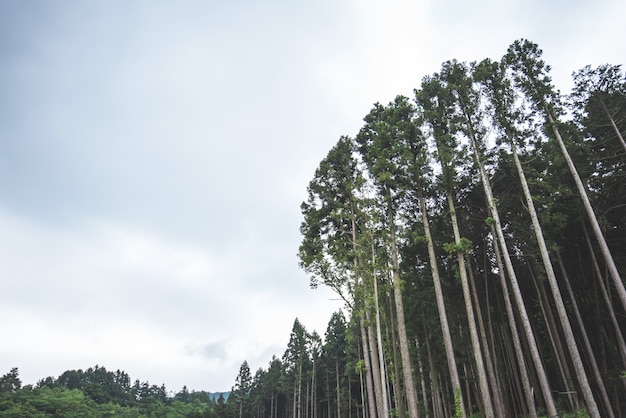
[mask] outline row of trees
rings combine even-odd
[[[57,378],[49,377],[40,380],[35,386],[29,385],[23,386],[16,367],[0,378],[0,417],[102,417],[109,416],[133,418],[154,417],[225,418],[233,415],[227,413],[226,399],[229,393],[212,394],[205,392],[188,391],[186,387],[174,394],[167,391],[164,385],[158,386],[137,380],[132,384],[128,374],[119,370],[112,372],[103,367],[96,366],[83,370],[68,370]]]
[[[565,98],[554,88],[540,48],[529,40],[514,41],[501,61],[445,62],[440,71],[424,78],[412,99],[400,96],[387,105],[375,104],[355,137],[342,137],[321,162],[308,188],[309,198],[303,205],[302,242],[299,252],[301,266],[312,275],[312,285],[326,284],[345,300],[354,333],[351,346],[364,370],[362,389],[353,404],[365,404],[362,416],[486,416],[550,416],[584,410],[592,417],[615,417],[626,413],[626,347],[623,336],[626,308],[626,293],[620,272],[626,268],[626,182],[625,175],[626,79],[619,66],[586,67],[574,74],[575,89]]]

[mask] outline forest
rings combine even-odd
[[[439,71],[423,78],[411,97],[398,96],[388,104],[375,103],[355,136],[342,136],[319,164],[307,188],[308,198],[302,204],[301,242],[298,252],[300,267],[309,274],[311,287],[328,286],[346,303],[344,309],[333,314],[323,336],[295,320],[285,352],[254,372],[244,360],[229,394],[182,391],[173,395],[161,387],[135,381],[134,385],[123,371],[109,372],[100,367],[73,371],[22,388],[16,368],[0,379],[0,416],[68,416],[285,418],[468,417],[626,417],[626,289],[621,275],[626,271],[626,75],[618,65],[587,66],[574,72],[572,92],[563,95],[553,84],[539,45],[523,39],[513,42],[499,61],[488,59],[469,63],[452,60],[443,63]]]

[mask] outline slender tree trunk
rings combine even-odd
[[[340,385],[339,366],[338,361],[335,362],[336,380],[336,388],[337,414],[337,418],[341,418],[341,406],[340,389]]]
[[[562,327],[567,345],[574,367],[575,372],[592,418],[600,418],[598,410],[581,358],[566,311],[550,258],[541,227],[527,183],[523,182],[522,185],[532,222],[533,229],[537,240],[556,308]],[[597,227],[597,232],[601,232],[598,238],[604,243],[603,250],[607,263],[611,262],[617,274],[617,269],[609,252],[590,204],[585,191],[565,147],[551,115],[547,114],[566,160],[575,177],[579,191],[583,197],[583,202],[590,217]],[[626,293],[618,273],[616,278],[620,283],[624,296],[623,302],[626,308]]]
[[[613,128],[613,129],[617,136],[621,144],[625,151],[626,151],[626,142],[615,122],[614,118],[613,117],[607,108],[603,100],[601,99],[600,98],[600,102],[603,109]]]
[[[393,212],[389,189],[386,194],[388,209],[392,267],[394,293],[396,309],[398,334],[405,389],[407,399],[409,415],[410,418],[419,418],[419,412],[417,404],[417,396],[413,376],[406,327],[402,297],[401,282],[399,275],[398,254],[396,243],[396,231],[394,211]]]
[[[371,357],[371,349],[367,332],[364,325],[362,312],[359,321],[363,350],[363,355],[367,373],[366,376],[366,382],[368,397],[368,406],[370,414],[370,418],[378,418],[376,407],[377,405],[377,401],[374,394],[374,385],[375,377],[373,373]],[[352,210],[351,229],[353,254],[354,252],[353,262],[355,274],[355,289],[358,289],[361,283],[359,283],[360,280],[358,272],[358,265],[356,235],[356,224],[354,210],[354,206]],[[368,312],[367,306],[365,306],[365,311]]]
[[[376,418],[378,417],[376,405],[376,400],[374,390],[372,367],[370,359],[370,351],[367,334],[362,316],[359,320],[363,350],[363,356],[366,373],[366,383],[369,418]]]
[[[626,368],[626,344],[612,304],[611,299],[606,288],[601,271],[594,253],[590,239],[586,229],[583,223],[583,229],[588,248],[598,285],[600,289],[615,332],[616,337],[622,362],[622,367]]]
[[[419,199],[422,221],[426,237],[431,271],[442,332],[451,385],[454,393],[459,394],[462,417],[466,417],[465,407],[464,404],[452,342],[444,299],[441,285],[441,281],[432,237],[429,224],[429,220],[422,191],[419,185]]]
[[[487,337],[482,316],[482,313],[471,267],[471,264],[468,259],[468,273],[471,291],[474,297],[474,303],[476,310],[479,335],[484,352],[484,360],[492,390],[492,395],[495,403],[494,408],[497,417],[504,417],[505,415],[503,407],[502,395],[498,381],[497,381],[489,345],[487,341]]]
[[[378,349],[379,366],[381,379],[382,396],[381,401],[383,404],[383,417],[389,417],[388,403],[388,396],[385,383],[385,378],[386,374],[385,369],[385,362],[382,337],[381,326],[379,300],[378,287],[376,274],[374,269],[372,276],[374,291],[374,295],[376,318],[376,333]],[[372,266],[376,265],[374,242],[373,238],[371,241],[371,248]]]
[[[532,269],[529,269],[533,284],[537,293],[539,303],[542,316],[545,320],[546,324],[546,329],[553,351],[563,386],[563,392],[568,398],[570,409],[574,410],[577,409],[578,401],[573,396],[575,393],[570,385],[574,384],[568,365],[567,358],[564,351],[560,336],[546,292],[545,287],[536,276]]]
[[[370,364],[373,376],[374,390],[376,398],[376,403],[377,413],[379,418],[388,417],[388,413],[385,402],[383,402],[385,389],[385,376],[380,369],[380,361],[378,357],[378,349],[369,309],[366,309],[366,317],[368,324],[367,328],[368,340],[370,348],[370,355],[371,359]]]
[[[590,343],[579,309],[564,266],[559,252],[556,252],[557,258],[566,287],[575,315],[586,350],[590,365],[597,383],[600,394],[605,406],[606,417],[614,418],[615,416],[602,378],[597,364],[593,349]]]
[[[453,198],[451,191],[447,191],[447,197],[453,231],[456,245],[460,248],[456,252],[457,259],[465,303],[470,335],[473,349],[473,353],[477,368],[480,391],[485,410],[486,417],[494,417],[493,405],[490,393],[484,364],[482,354],[481,346],[477,331],[467,273],[464,253],[460,250],[461,242],[461,238],[457,220]]]
[[[547,117],[569,169],[573,177],[584,207],[601,250],[623,307],[626,312],[626,289],[623,282],[613,257],[607,244],[592,206],[590,202],[585,188],[574,164],[569,154],[555,122],[550,111],[546,108]],[[590,389],[583,385],[583,392],[590,405],[588,405],[592,416],[597,415],[597,408]]]
[[[388,334],[391,334],[388,337],[391,341],[393,356],[393,365],[394,369],[393,378],[394,391],[389,390],[389,394],[393,393],[395,401],[394,403],[395,407],[394,415],[401,417],[404,417],[404,400],[402,394],[401,377],[400,379],[401,374],[398,366],[400,362],[398,358],[398,346],[396,334],[393,327],[388,327]],[[395,323],[395,320],[393,308],[393,303],[389,295],[390,303],[389,302],[390,310],[391,323]],[[390,404],[388,409],[392,410],[392,405]]]
[[[420,383],[422,392],[422,399],[424,399],[425,418],[430,418],[430,414],[428,400],[426,385],[423,365],[421,355],[418,355],[418,363],[420,379]],[[420,347],[419,342],[415,341],[417,352],[420,353]]]
[[[527,367],[519,335],[507,284],[503,266],[500,248],[496,239],[493,243],[503,295],[509,327],[512,337],[515,355],[520,373],[527,407],[532,418],[537,418],[537,414],[532,387],[528,374]],[[496,236],[494,227],[492,224],[491,229],[492,236]]]
[[[547,410],[550,416],[555,416],[557,413],[552,394],[543,363],[541,358],[519,286],[516,275],[508,249],[497,207],[495,203],[490,183],[474,138],[472,138],[472,142],[475,158],[480,171],[483,187],[488,203],[489,209],[494,220],[494,225],[496,232],[497,242],[499,243],[511,286],[531,355],[542,391]],[[519,177],[523,184],[526,182],[525,177],[518,159],[513,138],[508,134]],[[503,286],[503,290],[508,287]]]

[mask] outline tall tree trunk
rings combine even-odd
[[[477,321],[478,325],[479,335],[484,352],[484,360],[486,367],[488,376],[492,390],[492,395],[495,403],[494,408],[497,417],[504,417],[505,415],[503,408],[502,394],[500,390],[500,386],[497,380],[492,359],[490,347],[487,341],[487,337],[482,316],[482,311],[480,305],[471,267],[471,264],[468,259],[468,273],[470,285],[470,290],[474,297],[474,304],[476,308]]]
[[[371,359],[370,364],[373,376],[374,390],[376,398],[376,402],[377,414],[379,418],[388,417],[388,413],[386,405],[383,401],[386,388],[385,376],[380,369],[380,361],[378,357],[378,349],[375,337],[375,332],[373,327],[369,308],[366,311],[366,319],[368,323],[367,330],[369,346],[370,346],[370,355]]]
[[[338,361],[335,362],[336,380],[336,390],[337,414],[337,418],[341,418],[341,406],[340,389],[340,385],[339,366]]]
[[[610,122],[612,127],[625,151],[626,151],[626,142],[618,127],[617,126],[615,121],[613,117],[606,106],[606,105],[602,99],[600,97],[600,103],[607,117],[607,118]]]
[[[486,417],[494,417],[493,406],[483,360],[481,346],[477,331],[471,295],[470,291],[465,263],[465,256],[461,249],[461,238],[452,193],[449,189],[447,192],[447,198],[451,221],[454,235],[455,243],[458,248],[456,252],[464,298],[470,335],[472,343],[472,349],[477,368],[480,391],[485,410]]]
[[[422,221],[426,237],[431,271],[439,316],[442,332],[451,385],[452,385],[453,393],[461,395],[460,403],[462,418],[466,417],[466,413],[458,373],[447,316],[446,308],[441,285],[441,281],[432,237],[430,229],[430,224],[423,194],[420,186],[418,186],[419,200]]]
[[[363,350],[363,355],[367,373],[366,376],[366,382],[368,398],[368,406],[371,418],[378,418],[377,409],[378,402],[374,394],[376,380],[372,366],[373,361],[370,362],[372,350],[370,343],[371,339],[367,337],[370,335],[366,330],[363,320],[363,313],[360,313],[359,321]],[[355,209],[353,204],[351,207],[352,212],[351,227],[353,258],[353,262],[355,274],[354,284],[355,290],[359,288],[361,279],[358,273],[359,269],[357,254],[356,229]],[[368,312],[367,302],[365,308],[365,312]],[[355,301],[355,308],[359,307],[357,306]],[[362,298],[366,299],[366,296]]]
[[[592,418],[600,418],[597,406],[583,366],[582,360],[580,355],[566,311],[550,258],[543,234],[530,192],[527,183],[523,180],[522,185],[532,222],[533,229],[538,243],[541,256],[552,293],[558,316],[561,323],[567,345],[582,392],[586,401],[587,407]],[[566,154],[567,152],[552,118],[548,112],[549,119],[557,136],[563,152]],[[584,193],[585,208],[592,209],[583,187],[581,193]],[[573,163],[567,154],[566,159],[573,169]],[[609,251],[607,262],[611,261],[615,265]],[[625,290],[618,273],[617,278],[620,282],[622,290]],[[576,173],[577,182],[582,188],[582,183]],[[593,218],[600,232],[599,226],[594,214]],[[624,293],[624,303],[626,308],[626,290]],[[608,252],[608,248],[602,236],[602,241]]]
[[[376,334],[378,350],[379,366],[381,381],[381,401],[383,405],[383,416],[388,418],[389,414],[388,405],[389,405],[387,392],[385,382],[386,379],[385,362],[382,337],[381,329],[380,310],[379,304],[378,283],[375,270],[373,270],[372,278],[374,291],[376,326]],[[373,238],[371,241],[371,248],[372,266],[376,265],[374,242]]]
[[[607,244],[592,206],[590,202],[585,188],[560,134],[560,132],[550,111],[545,107],[547,117],[569,169],[573,177],[584,207],[592,227],[592,229],[597,240],[616,289],[622,304],[624,311],[626,311],[626,289],[623,282],[613,257]],[[597,408],[591,392],[587,384],[583,386],[583,392],[589,403],[590,412],[594,417],[597,412]]]
[[[391,341],[393,356],[393,368],[394,366],[393,380],[394,390],[389,392],[394,394],[395,403],[394,401],[395,408],[394,415],[401,417],[404,417],[404,399],[402,395],[402,390],[399,366],[398,366],[400,362],[398,358],[398,346],[396,334],[393,327],[388,327],[388,334],[391,334],[388,337]],[[395,323],[393,305],[390,294],[389,298],[390,300],[390,311],[391,323]],[[391,410],[392,406],[390,403],[389,407]]]
[[[537,418],[537,414],[532,387],[528,374],[527,367],[519,335],[507,284],[503,266],[500,248],[497,240],[493,240],[493,244],[503,296],[505,304],[506,313],[513,342],[514,350],[518,366],[521,376],[524,393],[527,407],[532,418]],[[495,227],[491,224],[491,233],[495,238]]]
[[[428,400],[426,385],[425,379],[425,375],[421,356],[418,354],[418,365],[419,369],[420,381],[422,393],[422,397],[424,400],[425,418],[430,418],[430,414]],[[420,350],[419,343],[416,340],[416,348],[419,354]]]
[[[477,144],[473,140],[473,147],[477,163],[479,167],[484,190],[494,223],[497,239],[499,244],[506,268],[516,304],[522,322],[522,326],[527,340],[531,355],[542,391],[548,413],[551,417],[557,415],[557,411],[553,399],[551,390],[544,367],[525,306],[517,278],[508,249],[497,207],[495,203],[490,183],[479,154]],[[521,180],[524,175],[518,162],[517,155],[514,146],[513,140],[509,134],[509,137],[512,147],[513,154],[516,159],[516,166]]]
[[[590,256],[591,258],[594,271],[597,278],[597,282],[601,292],[614,329],[619,351],[622,361],[622,366],[626,371],[626,344],[612,304],[601,271],[594,253],[592,245],[586,228],[583,223],[583,229]],[[624,384],[626,385],[626,380],[624,380]]]
[[[587,356],[593,373],[602,399],[605,405],[605,412],[607,417],[611,418],[615,417],[606,389],[597,364],[593,349],[590,343],[574,294],[570,284],[569,279],[559,252],[556,253],[556,254],[566,288],[568,294],[572,305],[586,351],[587,351]]]
[[[365,327],[363,318],[360,316],[359,321],[362,344],[363,357],[366,371],[366,383],[369,418],[376,418],[378,417],[376,405],[376,400],[374,392],[374,388],[373,377],[369,345],[367,333]]]
[[[390,239],[393,283],[397,320],[398,335],[405,389],[407,399],[409,415],[410,418],[419,418],[419,414],[416,391],[414,382],[408,342],[402,297],[402,286],[399,273],[398,251],[396,245],[396,237],[395,214],[393,210],[389,189],[387,189],[386,194],[388,209]]]
[[[570,385],[574,384],[569,368],[568,363],[559,333],[544,285],[536,276],[531,267],[529,271],[536,291],[541,312],[546,324],[546,330],[555,356],[555,360],[557,365],[563,387],[562,393],[566,394],[571,410],[577,409],[578,400],[572,396],[576,393]]]

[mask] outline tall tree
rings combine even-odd
[[[512,71],[515,82],[519,89],[526,93],[539,112],[544,112],[546,118],[553,131],[570,170],[574,176],[579,192],[583,198],[583,203],[588,212],[589,217],[601,237],[595,236],[604,243],[603,252],[607,261],[617,270],[607,246],[581,180],[566,149],[553,115],[558,99],[557,94],[550,84],[550,79],[547,73],[549,69],[541,59],[541,52],[535,44],[523,40],[516,42],[510,46],[505,59]],[[524,188],[528,208],[539,247],[543,263],[564,334],[578,380],[582,390],[590,415],[595,418],[600,417],[597,405],[587,377],[579,351],[560,291],[538,217],[535,209],[533,200],[528,189]],[[624,286],[617,272],[617,278],[623,291]],[[626,308],[626,291],[623,300]]]
[[[610,273],[624,309],[626,311],[626,290],[593,208],[584,185],[580,177],[559,130],[559,125],[556,118],[561,111],[560,98],[551,83],[551,79],[548,74],[550,69],[541,58],[542,52],[537,45],[527,40],[518,40],[509,47],[505,59],[512,71],[515,83],[520,90],[525,93],[535,107],[545,118],[549,127],[552,131],[574,180],[584,208]],[[587,397],[591,396],[591,391],[584,390]],[[589,397],[588,402],[595,404],[593,400]]]
[[[406,97],[398,96],[395,101],[391,103],[386,107],[377,103],[364,119],[366,123],[361,129],[356,137],[360,152],[376,187],[384,203],[384,214],[389,237],[388,244],[390,249],[391,273],[393,281],[394,299],[397,318],[397,325],[404,382],[410,418],[419,417],[417,395],[410,356],[402,294],[402,284],[399,271],[399,258],[397,246],[397,199],[402,190],[400,183],[403,174],[404,166],[403,155],[406,150],[403,144],[417,133],[412,117],[414,110]]]
[[[437,151],[438,159],[442,169],[441,185],[445,194],[453,232],[454,242],[446,246],[450,255],[456,257],[458,265],[458,273],[461,283],[465,304],[465,308],[474,358],[479,379],[480,392],[486,416],[491,417],[495,416],[483,358],[481,345],[476,326],[476,322],[468,277],[465,257],[471,250],[472,242],[466,238],[461,236],[455,204],[456,171],[458,166],[462,164],[464,159],[463,152],[456,143],[454,121],[456,117],[454,100],[452,92],[439,74],[424,78],[417,98],[424,110],[424,116],[426,123],[430,126]]]
[[[241,365],[233,387],[231,393],[236,404],[239,418],[249,417],[250,411],[249,399],[250,391],[252,388],[252,375],[247,361],[244,361]]]

